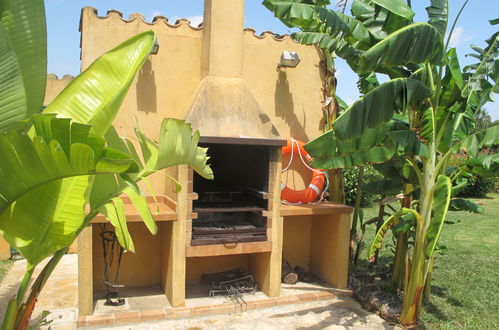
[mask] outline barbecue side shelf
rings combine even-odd
[[[160,195],[155,197],[151,196],[146,197],[147,202],[152,214],[153,219],[158,222],[169,221],[177,221],[176,205],[175,201],[166,196]],[[143,221],[139,213],[128,197],[121,197],[125,205],[125,213],[127,222],[141,222]],[[91,222],[92,224],[107,223],[108,221],[104,215],[100,214],[93,218]],[[197,213],[191,212],[186,216],[190,219],[197,219]]]

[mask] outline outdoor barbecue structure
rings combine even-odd
[[[154,176],[151,180],[155,197],[149,197],[150,207],[158,224],[158,235],[151,235],[132,206],[125,198],[128,226],[136,247],[136,254],[124,253],[118,281],[127,288],[157,288],[173,307],[186,306],[194,286],[206,285],[206,296],[240,285],[222,280],[207,285],[203,280],[208,275],[241,268],[245,285],[240,291],[260,291],[269,297],[280,296],[283,257],[293,267],[298,266],[314,274],[333,287],[345,288],[347,284],[349,227],[351,207],[327,203],[297,206],[281,204],[280,189],[282,180],[297,189],[302,189],[310,179],[309,170],[294,166],[283,175],[281,149],[289,136],[306,142],[320,134],[323,126],[321,108],[324,73],[319,64],[322,59],[316,48],[299,44],[287,36],[277,38],[267,31],[258,36],[254,30],[244,28],[244,1],[205,0],[204,23],[199,27],[192,27],[186,19],[171,23],[165,17],[156,17],[148,23],[141,14],[132,14],[127,20],[116,10],[109,11],[106,16],[99,16],[95,8],[83,8],[80,25],[82,70],[103,53],[134,34],[147,30],[154,30],[158,36],[159,52],[147,61],[133,84],[114,125],[122,136],[132,136],[136,117],[146,135],[156,139],[162,118],[169,117],[187,120],[201,135],[200,146],[207,148],[215,180],[206,180],[184,165],[174,167]],[[78,241],[79,267],[79,315],[90,315],[94,313],[96,299],[100,299],[105,291],[102,277],[104,265],[99,231],[106,219],[99,215],[80,235]],[[301,61],[295,68],[277,67],[284,51],[297,53]],[[183,189],[177,194],[168,175],[178,181]],[[48,89],[53,85],[49,78]]]

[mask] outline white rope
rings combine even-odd
[[[294,146],[296,145],[298,151],[298,155],[299,155],[302,162],[308,169],[314,172],[322,174],[325,176],[325,184],[318,200],[318,201],[314,202],[310,202],[307,204],[317,204],[324,200],[324,196],[329,186],[329,179],[327,174],[326,171],[321,171],[313,168],[308,165],[308,161],[307,163],[303,158],[302,154],[299,152],[300,148],[298,141],[293,138],[291,140],[292,143],[291,148],[291,154],[289,162],[287,166],[281,171],[283,172],[287,171],[291,165],[294,155]],[[282,204],[293,205],[301,205],[302,203],[300,202],[296,203],[292,203],[281,200]],[[282,191],[283,187],[281,187]]]

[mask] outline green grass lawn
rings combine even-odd
[[[7,260],[3,261],[0,261],[0,282],[2,281],[7,272],[10,268],[13,262],[12,260]]]
[[[433,277],[430,302],[425,304],[422,320],[427,329],[499,329],[499,194],[490,194],[488,198],[470,200],[483,202],[485,209],[485,214],[473,214],[466,212],[450,212],[447,221],[455,224],[445,224],[439,244],[445,248],[437,254]],[[394,247],[390,233],[386,239],[386,243],[380,254],[382,263],[388,264],[393,261],[393,254],[390,250]],[[374,229],[372,225],[366,232],[365,247],[361,254],[360,267],[367,267],[367,251],[374,235]],[[377,209],[371,208],[365,211],[365,220],[377,215]]]

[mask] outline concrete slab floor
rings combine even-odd
[[[328,292],[333,293],[336,298],[322,301],[314,301],[305,303],[282,305],[245,311],[244,307],[234,305],[234,310],[229,313],[220,315],[210,315],[186,319],[180,319],[138,323],[132,325],[113,327],[108,329],[136,329],[197,328],[258,329],[262,328],[285,329],[303,328],[318,329],[350,328],[355,329],[392,329],[393,327],[374,314],[362,310],[359,304],[351,297],[348,290],[338,290],[325,286],[299,282],[295,285],[282,285],[281,296],[294,296],[306,293]],[[47,310],[51,312],[48,319],[52,321],[50,328],[56,330],[76,329],[77,311],[77,255],[65,255],[55,270],[41,294],[33,315],[34,320],[40,316],[42,311]],[[159,286],[149,288],[123,288],[120,293],[126,300],[126,305],[118,307],[103,306],[103,298],[96,301],[95,315],[113,314],[143,310],[172,309]],[[9,272],[0,285],[0,312],[3,316],[8,301],[16,292],[26,268],[26,260],[20,260],[15,262]],[[226,297],[210,298],[206,296],[208,292],[207,287],[202,285],[188,285],[186,307],[195,308],[218,305],[228,302]],[[244,300],[248,303],[269,299],[260,291],[253,295],[245,295]],[[43,262],[35,272],[36,276],[46,262]],[[95,297],[103,297],[103,293],[96,293]],[[94,329],[106,329],[101,325]]]

